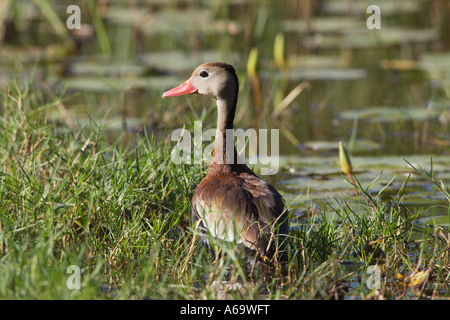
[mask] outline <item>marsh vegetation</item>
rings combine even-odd
[[[222,299],[448,299],[450,279],[449,205],[450,149],[450,55],[449,8],[446,1],[381,1],[382,29],[367,30],[365,10],[358,1],[157,1],[139,3],[119,0],[99,1],[78,1],[82,14],[82,29],[70,31],[65,27],[67,1],[21,1],[5,0],[0,7],[0,297],[12,299]],[[174,144],[169,134],[178,128],[194,129],[194,121],[202,121],[204,130],[214,126],[216,117],[212,101],[204,99],[161,100],[161,92],[180,83],[198,63],[213,60],[225,60],[235,65],[242,83],[235,127],[280,129],[280,170],[276,176],[264,176],[283,194],[292,217],[289,239],[289,274],[284,278],[246,280],[238,257],[213,262],[196,238],[190,223],[190,203],[193,191],[206,172],[209,164],[174,164],[170,157]],[[352,163],[351,175],[344,173],[339,161],[339,141],[343,141]],[[81,289],[69,289],[67,268],[74,265],[80,268]],[[235,271],[231,277],[227,273],[228,265]]]

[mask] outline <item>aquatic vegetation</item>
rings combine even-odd
[[[319,8],[307,1],[283,1],[277,6],[265,1],[178,1],[126,2],[118,0],[103,2],[79,0],[83,15],[81,30],[69,32],[63,25],[68,16],[64,2],[42,0],[38,1],[4,1],[0,6],[0,234],[0,297],[18,299],[223,299],[448,299],[450,273],[449,248],[449,148],[450,90],[447,21],[448,10],[437,1],[380,1],[383,22],[380,30],[367,30],[364,18],[365,9],[359,2],[323,1]],[[268,178],[283,195],[291,213],[288,277],[247,279],[240,260],[224,243],[216,243],[230,253],[230,259],[212,262],[190,225],[190,202],[194,188],[205,174],[207,163],[193,165],[172,163],[170,133],[179,128],[193,129],[194,121],[201,121],[205,131],[214,125],[206,121],[215,110],[210,102],[200,99],[161,102],[161,92],[180,83],[195,65],[212,60],[227,61],[236,65],[241,81],[236,127],[278,129],[280,133],[279,175]],[[80,290],[68,285],[70,266],[80,267]],[[339,162],[339,141],[343,141],[352,170]]]

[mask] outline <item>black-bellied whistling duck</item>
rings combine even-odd
[[[209,170],[206,176],[197,187],[192,198],[192,215],[198,229],[202,232],[209,231],[212,236],[228,241],[235,241],[242,244],[247,257],[251,252],[256,261],[285,262],[286,258],[284,241],[289,229],[289,223],[282,197],[274,187],[258,177],[254,172],[241,161],[237,161],[238,155],[233,143],[234,155],[227,154],[226,133],[228,129],[233,129],[233,124],[237,102],[239,86],[237,75],[233,66],[225,63],[214,62],[202,64],[196,68],[189,79],[181,85],[164,93],[162,97],[170,97],[197,93],[215,98],[217,102],[218,116],[216,134],[213,154]]]

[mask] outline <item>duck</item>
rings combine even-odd
[[[208,234],[213,237],[229,243],[233,242],[237,244],[247,260],[253,266],[261,263],[265,265],[278,266],[287,262],[286,240],[288,235],[289,225],[288,213],[283,198],[276,188],[261,178],[250,169],[239,156],[234,145],[234,139],[227,139],[227,133],[233,132],[233,124],[237,105],[239,90],[239,81],[234,67],[230,64],[222,62],[210,62],[199,65],[193,72],[189,79],[182,84],[163,93],[162,98],[194,94],[206,95],[216,100],[217,110],[217,125],[211,162],[207,174],[197,186],[192,197],[191,214],[195,228],[203,235]],[[202,241],[211,251],[211,245],[208,237],[204,236]]]

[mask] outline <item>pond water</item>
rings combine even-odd
[[[50,1],[48,7],[33,1],[5,2],[3,10],[15,10],[16,15],[0,15],[2,30],[0,38],[0,86],[4,88],[16,72],[20,79],[34,78],[45,80],[51,91],[62,93],[68,114],[82,123],[89,116],[112,121],[107,133],[113,137],[125,129],[134,133],[143,129],[163,136],[177,127],[193,128],[193,120],[204,120],[205,128],[214,126],[216,117],[212,101],[200,97],[162,101],[161,93],[183,81],[197,65],[206,61],[222,60],[235,64],[240,78],[241,90],[236,120],[236,127],[279,129],[280,170],[277,176],[266,176],[298,210],[323,203],[326,198],[350,196],[353,191],[340,173],[337,142],[344,141],[350,153],[356,177],[375,194],[390,184],[383,194],[386,198],[395,196],[404,181],[413,172],[403,202],[413,208],[425,208],[423,222],[435,221],[441,225],[449,227],[448,202],[436,186],[416,173],[406,161],[430,171],[432,158],[434,177],[448,186],[450,175],[450,9],[440,1],[378,1],[381,9],[381,29],[368,29],[366,22],[370,15],[359,1],[226,1],[153,1],[149,4],[116,0],[107,2],[69,1],[81,7],[81,29],[70,31],[65,28],[67,1]],[[59,110],[49,111],[49,116],[56,121],[63,119]],[[250,60],[251,52],[257,53],[257,60]]]

